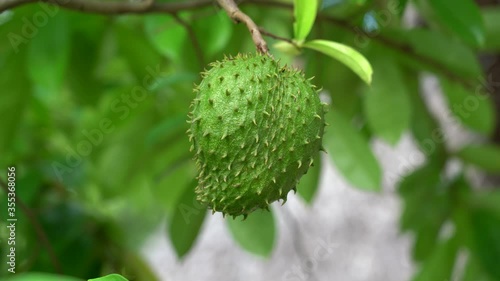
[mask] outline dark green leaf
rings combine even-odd
[[[452,0],[424,0],[426,5],[431,6],[431,12],[441,24],[461,37],[461,39],[475,47],[482,46],[485,40],[485,29],[483,19],[476,3],[472,0],[462,0],[458,1]]]
[[[307,203],[311,204],[318,188],[320,178],[321,164],[321,158],[319,154],[314,158],[314,166],[309,168],[307,174],[303,176],[300,180],[299,184],[297,186],[297,190],[299,194]]]
[[[428,162],[426,164],[405,177],[401,182],[398,190],[404,202],[404,206],[400,221],[402,230],[412,230],[415,234],[415,243],[413,249],[413,256],[418,261],[425,260],[434,250],[441,227],[448,217],[450,208],[450,204],[442,190],[440,177],[441,167],[440,163]]]
[[[416,281],[445,280],[450,280],[453,269],[455,263],[458,247],[458,243],[457,238],[453,237],[445,241],[441,242],[435,249],[431,256],[423,263],[422,267],[415,277],[411,280]]]
[[[477,166],[489,172],[500,173],[500,147],[496,145],[490,145],[487,144],[483,145],[470,145],[464,148],[457,153],[457,156],[467,163]]]
[[[445,79],[441,79],[441,84],[448,101],[448,105],[450,109],[461,122],[468,127],[476,131],[485,135],[490,135],[494,129],[495,123],[495,117],[494,106],[491,100],[485,93],[468,91],[462,86],[454,82],[451,82]]]
[[[387,30],[384,34],[400,45],[400,47],[392,48],[386,45],[380,45],[385,47],[387,51],[401,59],[401,61],[407,63],[411,66],[432,71],[441,75],[445,71],[465,78],[476,79],[483,75],[481,66],[478,61],[475,53],[468,47],[459,41],[448,37],[441,33],[425,29],[395,29],[391,30]]]
[[[389,57],[378,53],[372,61],[375,70],[372,85],[368,88],[365,96],[364,105],[365,114],[369,125],[373,133],[392,145],[396,144],[405,130],[409,127],[411,115],[411,107],[408,90],[403,78],[401,70],[395,62]]]
[[[172,219],[170,221],[168,231],[169,231],[170,239],[179,258],[184,257],[192,247],[197,237],[204,220],[207,212],[205,207],[199,204],[196,200],[194,189],[196,185],[196,181],[192,181],[191,186],[185,190],[176,206]]]
[[[426,157],[435,159],[432,161],[445,161],[445,151],[443,133],[443,129],[440,128],[436,120],[429,111],[420,90],[418,74],[413,72],[406,73],[405,82],[409,91],[410,100],[413,110],[412,109],[411,127],[412,133],[418,144],[420,149]]]
[[[476,259],[472,256],[469,255],[466,267],[465,268],[461,281],[492,281],[494,280],[490,279],[478,263]]]
[[[474,208],[470,213],[471,239],[470,247],[473,254],[484,269],[494,280],[500,280],[500,267],[497,265],[500,260],[500,216],[486,209],[480,208]]]
[[[245,250],[266,257],[268,257],[272,252],[276,235],[275,224],[272,212],[264,210],[257,210],[249,215],[244,221],[239,218],[233,219],[227,219],[229,229],[235,239]]]
[[[146,77],[151,77],[154,81],[164,74],[162,67],[162,57],[148,41],[142,32],[130,27],[130,25],[121,24],[117,24],[114,26],[117,39],[117,43],[120,53],[126,60],[129,66],[136,77],[142,84]]]
[[[381,190],[381,170],[377,161],[370,148],[369,143],[363,137],[360,132],[356,131],[347,119],[339,113],[333,110],[326,115],[327,121],[330,125],[326,130],[323,143],[329,155],[336,166],[348,181],[358,188],[375,191]]]
[[[20,128],[23,120],[23,113],[31,99],[31,84],[27,76],[25,65],[25,55],[22,53],[18,54],[9,54],[5,60],[0,59],[0,69],[8,69],[9,75],[0,74],[0,89],[5,89],[0,96],[0,111],[4,115],[0,120],[0,155],[2,155],[0,162],[0,166],[5,165],[14,159],[10,158],[15,154],[12,144],[15,139],[16,134]]]

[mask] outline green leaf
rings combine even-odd
[[[463,41],[476,47],[482,46],[485,41],[485,26],[479,9],[476,3],[472,0],[463,0],[459,1],[453,0],[425,0],[428,5],[432,8],[432,12],[440,23],[459,36]]]
[[[467,163],[480,167],[489,172],[496,173],[500,173],[500,147],[496,145],[491,145],[486,144],[482,145],[470,145],[457,152],[457,156]]]
[[[150,77],[154,80],[159,78],[162,73],[157,71],[162,64],[162,58],[159,52],[152,46],[143,33],[138,30],[131,27],[131,25],[127,25],[120,23],[116,23],[115,28],[117,43],[120,54],[125,58],[129,66],[136,77],[142,84],[145,78],[146,77]]]
[[[128,281],[128,279],[127,279],[122,276],[118,274],[111,274],[109,275],[105,275],[107,276],[91,279],[87,280],[89,281]]]
[[[179,258],[184,257],[189,251],[193,245],[197,237],[206,215],[206,208],[197,202],[194,190],[197,181],[192,181],[191,186],[185,190],[178,203],[171,220],[170,221],[168,231],[175,250]]]
[[[229,17],[227,17],[224,11],[221,11],[212,15],[201,18],[199,20],[193,21],[193,28],[197,36],[204,53],[209,56],[211,56],[223,50],[227,45],[231,37],[234,24],[231,21]],[[172,38],[170,38],[169,44],[172,40]]]
[[[39,28],[38,32],[29,45],[28,57],[29,65],[28,72],[30,78],[35,86],[40,89],[39,94],[41,100],[48,104],[55,103],[56,99],[60,98],[61,87],[66,75],[70,52],[70,32],[69,23],[65,13],[60,13],[49,20],[47,24],[43,28]]]
[[[451,280],[451,276],[455,261],[458,248],[458,243],[456,237],[452,237],[446,241],[439,244],[435,249],[433,253],[424,263],[422,267],[415,277],[411,280],[416,281],[443,280]]]
[[[403,78],[401,70],[395,62],[389,57],[378,54],[373,61],[375,71],[372,84],[368,89],[365,96],[364,105],[365,114],[369,125],[373,133],[392,145],[396,144],[405,130],[409,127],[411,116],[411,105],[408,90]]]
[[[486,41],[484,48],[487,50],[500,51],[500,21],[498,20],[500,17],[500,8],[496,6],[491,6],[483,9],[482,11],[482,15],[485,23]]]
[[[415,170],[410,174],[404,177],[399,186],[398,191],[402,198],[404,203],[403,211],[400,220],[402,230],[412,230],[415,236],[415,240],[413,248],[413,256],[416,261],[425,261],[433,252],[437,242],[442,225],[448,218],[450,210],[450,205],[447,194],[443,193],[440,176],[442,164],[436,162],[428,161],[425,165]]]
[[[405,83],[409,92],[410,101],[412,108],[411,128],[413,136],[417,142],[421,151],[429,158],[444,162],[446,157],[445,153],[444,141],[439,134],[442,130],[439,126],[436,120],[429,110],[420,91],[418,73],[411,71],[405,72]]]
[[[486,272],[495,280],[500,280],[500,268],[497,263],[500,259],[500,240],[498,239],[500,236],[500,215],[493,213],[487,209],[479,208],[474,208],[470,213],[471,239],[470,247],[473,254]]]
[[[360,132],[355,130],[347,119],[342,115],[334,110],[332,110],[326,116],[327,121],[330,125],[326,130],[323,143],[333,161],[336,166],[346,179],[356,187],[367,190],[378,191],[381,189],[381,170],[377,161],[370,148],[369,144],[363,137]]]
[[[295,40],[302,42],[308,35],[314,23],[316,17],[318,6],[318,0],[294,0],[294,16],[295,20],[293,25],[294,29]]]
[[[164,15],[149,15],[144,19],[146,35],[159,52],[173,61],[178,62],[180,58],[179,53],[181,53],[185,40],[187,40],[187,33],[185,28],[176,22],[172,17]]]
[[[458,185],[451,187],[458,193],[456,197],[459,204],[454,212],[454,221],[461,239],[468,248],[472,256],[478,267],[485,271],[493,280],[500,280],[500,269],[497,264],[500,259],[500,240],[497,238],[500,237],[500,192],[496,191],[486,192],[480,192],[474,191],[466,181],[462,180]]]
[[[31,83],[27,77],[26,62],[24,52],[19,54],[9,54],[5,59],[0,56],[0,69],[8,70],[9,75],[0,75],[0,89],[5,89],[0,96],[0,111],[4,115],[0,120],[0,156],[0,166],[6,165],[13,160],[15,154],[14,147],[16,136],[23,123],[23,113],[31,101]]]
[[[486,136],[490,135],[494,129],[495,125],[495,114],[494,105],[486,93],[478,91],[474,92],[466,90],[463,86],[455,82],[451,82],[446,79],[441,79],[441,83],[443,91],[448,101],[448,105],[450,109],[459,120],[466,126]]]
[[[372,83],[371,82],[373,70],[370,64],[364,56],[357,51],[350,47],[343,44],[338,43],[330,41],[322,40],[315,40],[307,42],[303,46],[303,47],[312,49],[323,53],[333,58],[338,60],[347,66],[352,70],[364,81],[368,84]]]
[[[245,220],[235,219],[227,219],[228,226],[231,233],[234,238],[245,250],[261,256],[267,257],[272,253],[275,237],[275,224],[272,212],[265,210],[257,210],[249,215]]]
[[[400,44],[402,48],[394,49],[383,45],[387,50],[411,66],[430,70],[441,75],[444,68],[448,72],[458,75],[464,78],[476,79],[483,75],[481,66],[474,51],[455,38],[451,38],[441,33],[426,29],[394,29],[392,30],[387,30],[384,34]],[[408,52],[415,53],[410,55]]]
[[[32,272],[28,273],[18,273],[13,277],[6,279],[9,281],[82,281],[82,279],[74,278],[74,277],[58,275],[47,273],[35,273]]]
[[[297,190],[299,194],[307,203],[311,204],[318,188],[320,178],[321,164],[321,158],[318,153],[314,159],[314,166],[310,167],[306,175],[302,176],[298,185],[297,186]]]
[[[477,261],[474,257],[469,255],[466,267],[465,268],[461,281],[493,281],[492,279],[488,278],[488,277]]]

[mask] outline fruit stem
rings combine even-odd
[[[231,19],[236,23],[242,22],[245,23],[252,37],[252,39],[258,51],[264,54],[270,55],[269,52],[266,41],[264,40],[262,35],[258,27],[252,19],[238,8],[237,4],[232,0],[216,0],[219,4],[226,12]]]

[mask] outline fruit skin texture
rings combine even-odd
[[[245,215],[259,208],[267,208],[270,203],[279,199],[286,201],[287,193],[295,187],[298,181],[313,163],[313,157],[320,149],[325,124],[324,119],[324,108],[315,89],[301,72],[287,67],[280,67],[278,62],[266,55],[250,54],[229,58],[211,64],[212,68],[202,74],[203,80],[195,89],[197,95],[192,104],[193,109],[189,116],[191,125],[188,134],[194,151],[199,174],[198,179],[199,183],[196,189],[197,199],[213,210],[232,216]]]

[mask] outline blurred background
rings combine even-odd
[[[78,0],[54,1],[0,0],[0,187],[0,278],[8,280],[88,280],[116,272],[130,280],[293,280],[398,281],[402,280],[457,281],[500,281],[500,1],[459,0],[345,0],[299,1],[255,0],[235,1],[262,29],[272,54],[282,63],[301,68],[321,90],[320,98],[329,104],[324,145],[327,152],[317,155],[318,162],[300,181],[297,194],[290,193],[286,204],[273,203],[270,212],[256,211],[244,221],[210,213],[195,200],[196,170],[186,134],[189,105],[195,96],[191,88],[201,80],[199,73],[212,61],[256,50],[246,26],[232,22],[214,0],[162,1],[112,1]],[[302,47],[302,41],[322,39],[344,44],[365,55],[373,68],[373,80],[369,86],[344,64],[320,52]],[[309,34],[299,39],[293,20],[303,17],[297,6],[306,3],[318,11]],[[15,274],[9,273],[12,249],[10,219],[15,217]],[[15,209],[13,217],[9,198],[15,177]]]

